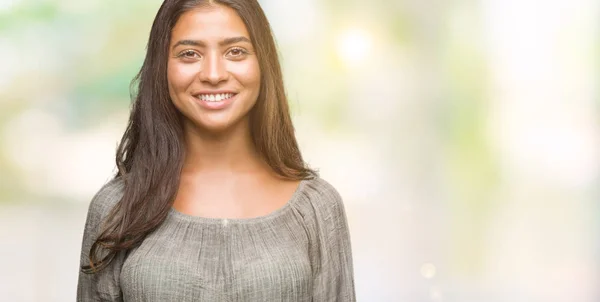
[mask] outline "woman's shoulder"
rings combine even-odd
[[[314,177],[305,181],[302,191],[301,206],[308,207],[309,210],[322,213],[332,214],[344,210],[343,199],[337,189],[329,182],[319,176],[314,176]]]
[[[104,184],[95,194],[92,199],[89,205],[89,214],[104,217],[120,200],[123,195],[124,185],[123,180],[118,176],[113,178],[109,181]]]
[[[319,177],[316,177],[309,180],[306,180],[302,189],[302,194],[296,203],[296,209],[304,224],[310,234],[320,234],[330,239],[341,231],[348,229],[347,218],[344,202],[342,197],[336,188],[329,182]]]
[[[313,195],[312,197],[329,201],[336,201],[341,200],[341,196],[338,191],[331,183],[324,179],[319,176],[315,176],[307,181],[307,185],[309,188],[309,193]]]

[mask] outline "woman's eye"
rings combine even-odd
[[[241,48],[231,48],[233,49],[229,50],[229,54],[234,57],[239,57],[247,53],[248,52]]]
[[[199,56],[195,51],[191,50],[187,50],[182,52],[179,54],[179,57],[186,58],[195,58],[196,56],[200,57]]]

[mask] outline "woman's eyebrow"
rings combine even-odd
[[[174,44],[175,45],[171,48],[174,49],[180,45],[186,45],[193,46],[204,47],[207,45],[203,42],[198,40],[181,40]]]
[[[227,38],[218,43],[221,46],[223,46],[232,44],[240,42],[246,42],[251,44],[251,41],[247,38],[243,36],[241,36],[237,37]]]
[[[248,38],[243,36],[238,36],[240,37],[235,37],[227,38],[219,42],[219,46],[224,46],[240,42],[244,42],[251,43],[251,42]],[[192,40],[184,39],[186,40],[181,40],[174,44],[175,45],[171,48],[175,49],[177,46],[184,45],[203,47],[206,47],[206,43],[202,41],[198,40]]]

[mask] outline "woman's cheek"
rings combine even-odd
[[[169,79],[174,89],[181,90],[186,90],[192,83],[197,76],[199,71],[199,64],[181,64],[175,63],[168,66]]]
[[[250,60],[242,62],[234,62],[229,69],[231,73],[235,75],[237,79],[241,82],[241,84],[245,86],[250,84],[254,84],[256,82],[260,80],[260,70],[257,62],[253,60]]]

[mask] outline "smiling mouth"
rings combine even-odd
[[[224,93],[220,94],[200,94],[195,97],[199,99],[206,102],[220,102],[225,101],[232,98],[237,94],[234,93]]]

